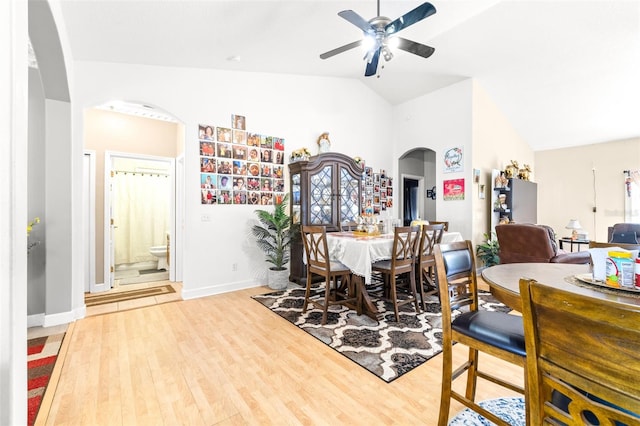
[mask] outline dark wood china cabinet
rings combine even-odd
[[[329,152],[310,157],[307,161],[303,160],[295,162],[289,164],[289,174],[291,195],[290,200],[290,212],[295,231],[295,237],[291,244],[290,281],[301,284],[306,281],[306,271],[303,259],[303,245],[299,230],[300,225],[325,225],[327,232],[338,231],[341,223],[354,221],[361,211],[361,185],[363,168],[350,157],[340,153]]]

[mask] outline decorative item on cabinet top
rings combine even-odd
[[[511,164],[507,165],[504,172],[506,179],[510,179],[515,178],[527,181],[531,180],[530,179],[530,175],[532,171],[531,166],[527,164],[523,164],[523,168],[520,168],[518,162],[515,160],[511,160]],[[495,187],[495,188],[499,188],[497,181]]]

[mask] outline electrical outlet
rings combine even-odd
[[[206,215],[201,215],[201,221],[204,222],[209,222],[211,221],[211,217],[210,216],[205,214]]]
[[[232,266],[232,271],[236,272],[238,269],[238,267],[237,263],[233,263]]]

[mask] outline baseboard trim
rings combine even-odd
[[[27,320],[27,328],[43,326],[45,318],[45,314],[43,313],[39,313],[41,314],[28,315]]]
[[[256,280],[248,280],[234,283],[227,283],[219,285],[199,287],[195,289],[187,289],[183,286],[181,294],[183,300],[188,300],[219,294],[256,287],[261,286]]]

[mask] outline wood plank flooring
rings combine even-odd
[[[393,382],[388,384],[251,299],[251,295],[271,291],[262,287],[186,301],[179,301],[89,317],[75,323],[58,383],[45,424],[56,425],[139,425],[147,424],[234,425],[396,424],[433,425],[437,423],[440,395],[441,356],[436,357]],[[501,373],[506,377],[522,379],[522,369],[483,354],[480,366]],[[479,381],[478,400],[514,394],[490,383]],[[460,361],[466,356],[466,347],[456,344],[455,352]],[[460,404],[452,402],[451,415],[463,409]],[[464,384],[459,378],[456,388],[462,389]]]

